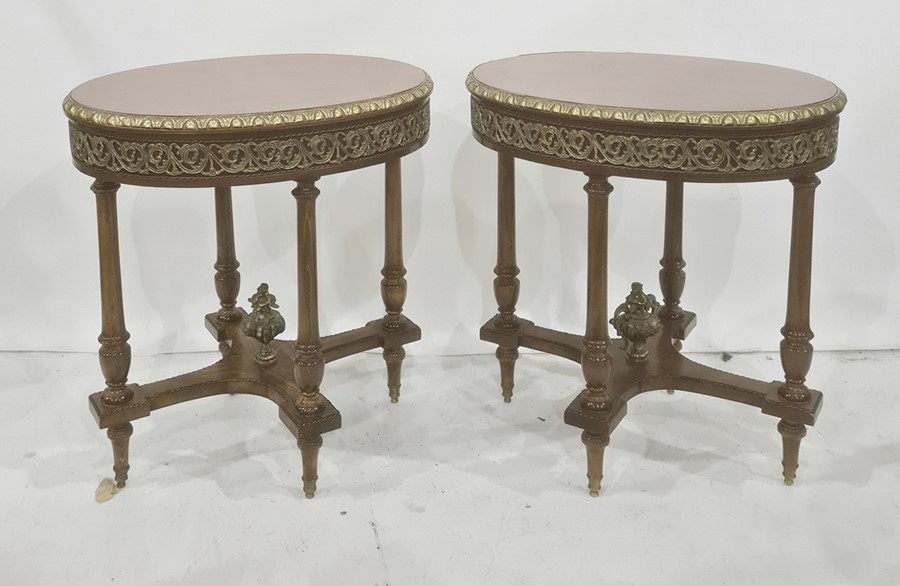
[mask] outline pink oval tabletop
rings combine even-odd
[[[810,74],[768,65],[705,58],[629,53],[568,52],[525,55],[493,61],[478,66],[471,72],[467,85],[473,94],[486,99],[511,105],[578,116],[653,122],[688,123],[692,121],[713,122],[722,114],[759,113],[762,119],[751,116],[750,123],[780,123],[815,117],[817,112],[824,114],[839,112],[846,100],[842,91],[832,82]],[[730,116],[725,123],[739,123],[741,116]]]
[[[177,63],[141,68],[112,74],[94,79],[75,87],[63,106],[71,118],[112,126],[148,126],[179,127],[178,119],[187,119],[255,116],[253,125],[311,121],[394,108],[427,96],[431,90],[431,80],[422,69],[400,62],[386,59],[345,55],[306,54],[234,57]],[[265,115],[274,115],[268,122]],[[209,124],[215,126],[236,124]]]

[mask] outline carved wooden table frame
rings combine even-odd
[[[822,404],[822,394],[804,384],[813,358],[809,314],[814,192],[819,181],[815,174],[833,162],[837,146],[838,115],[847,100],[842,92],[822,103],[780,111],[722,113],[701,115],[685,112],[658,113],[555,102],[531,96],[520,96],[481,84],[471,73],[466,84],[470,91],[473,135],[483,145],[498,152],[498,243],[494,287],[499,312],[481,328],[481,339],[497,344],[503,399],[509,403],[513,393],[515,364],[522,346],[581,363],[586,386],[565,410],[565,422],[583,430],[582,440],[586,448],[589,493],[599,495],[604,452],[613,430],[625,416],[627,401],[645,391],[678,389],[756,406],[764,413],[779,418],[778,429],[783,438],[783,476],[786,484],[793,484],[798,466],[799,445],[808,425],[814,425]],[[682,243],[683,192],[684,182],[750,182],[790,179],[794,196],[787,309],[781,348],[784,381],[765,382],[734,375],[695,363],[680,354],[681,344],[696,323],[696,315],[681,308],[685,277]],[[586,326],[584,336],[551,330],[516,315],[519,284],[516,256],[514,158],[581,171],[587,176],[588,270]],[[608,201],[613,188],[607,179],[613,175],[666,181],[665,235],[659,280],[664,302],[661,306],[641,292],[639,283],[632,292],[645,305],[656,304],[658,324],[643,335],[611,339],[608,330],[607,261],[608,247]],[[619,308],[613,322],[629,309],[628,301]],[[651,317],[649,308],[639,319]]]
[[[316,491],[318,454],[323,434],[341,427],[341,413],[319,392],[325,364],[364,351],[383,347],[390,400],[398,401],[405,344],[421,339],[420,328],[402,313],[407,287],[402,255],[401,157],[420,148],[428,140],[430,79],[406,92],[364,103],[285,113],[222,117],[170,117],[134,116],[95,111],[67,98],[63,107],[70,120],[70,143],[75,167],[96,179],[91,187],[96,196],[99,241],[102,323],[100,362],[107,387],[89,397],[90,410],[112,442],[116,485],[125,486],[129,468],[129,440],[134,430],[131,422],[169,405],[220,394],[251,394],[268,398],[278,405],[280,418],[296,438],[302,455],[304,494],[311,499]],[[147,384],[128,383],[131,356],[123,308],[116,201],[117,192],[122,183],[147,186],[214,187],[217,240],[215,286],[220,308],[205,317],[206,327],[219,343],[223,359],[198,371]],[[385,252],[381,291],[386,315],[352,331],[323,336],[319,332],[315,207],[318,177],[383,163],[385,167]],[[298,339],[291,342],[272,339],[284,329],[284,320],[270,308],[278,307],[264,283],[252,298],[258,319],[248,326],[247,313],[237,305],[240,285],[233,226],[231,186],[295,180],[298,250]]]

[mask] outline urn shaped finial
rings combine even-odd
[[[260,342],[261,346],[256,355],[258,362],[266,363],[273,361],[277,355],[269,345],[274,338],[285,330],[285,321],[281,315],[276,309],[278,307],[275,296],[269,292],[267,283],[262,283],[258,288],[255,294],[249,299],[253,310],[244,321],[242,327],[245,334],[254,338]]]
[[[657,333],[661,327],[658,312],[660,305],[653,294],[644,293],[642,283],[636,282],[631,285],[631,291],[627,296],[624,303],[620,304],[616,309],[610,323],[627,343],[626,354],[630,360],[637,361],[647,360],[648,351],[645,345],[646,340]]]

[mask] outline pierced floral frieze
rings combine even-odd
[[[569,161],[601,164],[612,167],[706,174],[750,174],[782,171],[809,164],[833,156],[837,149],[838,123],[837,117],[819,127],[785,133],[733,139],[716,136],[666,136],[598,130],[574,125],[553,124],[505,114],[488,107],[473,98],[471,112],[472,127],[476,133],[495,143],[536,154]]]
[[[162,140],[143,141],[122,139],[89,132],[70,123],[70,145],[73,158],[84,165],[109,172],[152,177],[212,177],[234,175],[247,175],[299,171],[337,165],[354,160],[361,160],[389,152],[420,141],[429,133],[429,113],[427,105],[414,112],[371,124],[337,130],[289,134],[274,138],[198,141]]]

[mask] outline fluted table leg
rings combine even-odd
[[[495,268],[494,291],[498,307],[498,313],[493,324],[500,328],[515,329],[519,323],[515,310],[519,294],[520,282],[517,276],[519,272],[516,261],[515,167],[515,159],[511,156],[500,153],[498,157],[498,224],[497,263]],[[500,345],[495,352],[500,365],[502,395],[505,402],[510,403],[513,393],[515,364],[519,355],[517,347]]]
[[[215,317],[222,322],[233,322],[242,319],[236,303],[240,288],[240,274],[237,269],[240,265],[236,258],[233,219],[232,196],[230,186],[215,187],[215,206],[217,249],[217,259],[215,265],[215,289],[220,302],[220,307]],[[219,343],[219,348],[223,355],[227,353],[230,345],[224,340]]]
[[[682,248],[683,234],[683,181],[667,181],[664,238],[664,246],[663,255],[660,261],[659,281],[664,303],[658,312],[661,319],[680,320],[684,317],[684,312],[680,305],[681,296],[684,290],[686,277]],[[682,346],[680,338],[672,341],[676,350],[680,350]],[[674,389],[667,389],[668,394],[674,394]]]
[[[97,180],[90,187],[96,196],[100,269],[100,279],[102,330],[98,340],[101,345],[99,352],[100,367],[106,382],[101,402],[113,406],[125,405],[132,401],[134,393],[126,384],[131,361],[131,349],[127,341],[130,336],[125,326],[120,261],[116,197],[120,184]],[[130,423],[109,427],[108,436],[113,445],[114,469],[117,487],[124,487],[127,479],[128,463],[128,439],[134,431]]]
[[[384,329],[395,330],[405,327],[402,314],[407,292],[406,270],[403,264],[401,164],[399,158],[387,161],[385,165],[385,239],[384,266],[382,270],[381,293],[386,313],[383,323]],[[389,345],[384,347],[383,354],[387,369],[387,382],[391,403],[398,403],[401,380],[401,366],[406,353],[401,345]]]
[[[792,178],[794,193],[787,309],[785,324],[781,331],[783,338],[780,347],[781,360],[786,380],[778,389],[779,397],[792,402],[806,402],[812,397],[805,383],[812,361],[813,347],[810,342],[814,336],[809,324],[814,204],[815,191],[820,182],[815,175]],[[777,427],[783,438],[783,473],[785,484],[793,484],[798,466],[800,441],[806,434],[805,425],[782,418]]]
[[[613,188],[605,176],[590,176],[585,188],[588,198],[588,264],[587,287],[587,313],[581,360],[582,370],[586,383],[585,392],[581,403],[583,408],[590,411],[601,411],[610,409],[612,404],[607,387],[612,367],[612,357],[609,350],[610,340],[608,330],[607,288],[608,278],[608,200]],[[603,452],[609,441],[608,433],[602,435],[585,430],[581,436],[587,450],[589,489],[591,496],[598,496],[602,474]]]
[[[684,290],[686,277],[682,248],[683,220],[683,183],[679,181],[667,181],[665,216],[664,243],[663,255],[660,261],[659,281],[663,297],[664,303],[659,312],[659,317],[663,319],[679,320],[683,317],[684,312],[680,305],[681,296]]]
[[[608,245],[608,206],[609,196],[613,189],[606,177],[591,176],[584,188],[588,195],[588,263],[587,286],[587,315],[581,362],[587,390],[582,404],[585,408],[591,410],[604,410],[610,408],[610,398],[607,391],[607,385],[611,371],[612,358],[609,349],[607,293],[608,273],[607,253]]]
[[[294,374],[300,393],[293,407],[303,415],[314,415],[323,409],[324,403],[320,390],[325,364],[319,330],[317,295],[317,263],[315,202],[320,192],[315,183],[318,178],[307,178],[297,182],[297,186],[292,192],[297,202],[298,264],[298,338],[293,346]],[[315,490],[315,474],[318,450],[322,443],[320,435],[299,439],[304,469],[304,490],[308,499],[313,497]]]
[[[217,236],[217,259],[214,267],[216,271],[215,278],[216,291],[220,301],[220,308],[217,313],[217,318],[222,321],[230,322],[238,320],[241,316],[236,307],[236,302],[240,287],[240,274],[237,269],[240,265],[236,258],[231,187],[215,187],[216,232]]]

